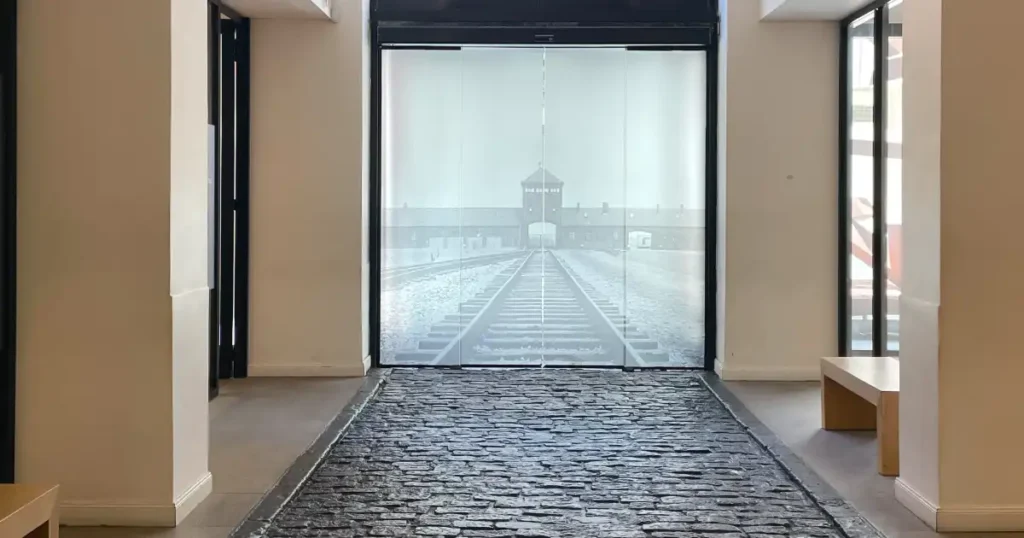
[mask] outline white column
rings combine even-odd
[[[901,306],[901,476],[896,485],[898,499],[939,531],[1024,531],[1024,462],[1020,448],[1024,442],[1024,391],[1020,390],[1024,373],[1019,334],[1024,321],[1024,245],[1021,241],[1020,201],[1024,198],[1020,161],[1024,104],[1024,65],[1020,61],[1024,38],[1013,22],[1024,18],[1024,4],[1013,0],[906,0],[904,25],[905,71],[904,235],[906,274]]]
[[[819,357],[835,354],[837,300],[836,233],[838,97],[839,26],[833,22],[762,22],[759,0],[722,1],[725,35],[721,53],[719,149],[719,304],[717,372],[725,379],[817,380]]]
[[[252,77],[251,338],[249,373],[254,376],[363,376],[369,365],[367,345],[368,265],[366,238],[368,43],[365,0],[334,2],[335,22],[262,18],[252,22]]]
[[[208,466],[207,374],[208,370],[207,193],[207,56],[206,3],[189,0],[107,0],[101,3],[19,1],[19,97],[17,481],[61,484],[63,524],[174,526],[213,489]]]

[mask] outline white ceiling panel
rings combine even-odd
[[[772,21],[825,20],[840,20],[857,10],[869,4],[873,0],[761,0],[763,20]]]
[[[224,3],[241,14],[251,18],[286,18],[309,19],[319,19],[323,20],[330,19],[331,5],[331,0],[224,0]]]

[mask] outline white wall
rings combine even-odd
[[[101,10],[91,3],[19,2],[18,300],[17,481],[61,484],[62,523],[174,525],[212,488],[208,471],[208,334],[206,150],[206,6],[187,0],[109,0]]]
[[[1024,392],[1020,389],[1024,373],[1018,329],[1024,325],[1024,249],[1020,239],[1020,205],[1024,192],[1020,163],[1024,114],[1024,66],[1020,59],[1024,38],[1015,22],[1024,19],[1024,4],[1015,0],[978,0],[967,4],[958,0],[942,0],[941,170],[940,174],[941,252],[939,335],[940,499],[944,508],[968,511],[979,505],[993,511],[1010,510],[1016,515],[1011,530],[1024,531],[1024,469],[1020,448],[1024,443]]]
[[[716,368],[726,379],[818,379],[818,359],[837,352],[837,172],[839,26],[834,22],[761,22],[759,0],[731,0],[728,5],[725,23],[728,40],[724,55],[725,87],[721,93],[720,108],[728,119],[720,127],[724,165],[720,171],[719,194],[723,199],[724,226],[719,238],[724,294],[721,299],[719,356]]]
[[[365,318],[366,247],[364,243],[365,171],[364,130],[366,109],[364,5],[357,0],[336,3],[333,10],[337,21],[259,20],[252,21],[251,334],[250,369],[251,375],[363,376],[366,353]]]
[[[1024,531],[1024,465],[1020,464],[1021,428],[1012,425],[1024,424],[1024,393],[1019,388],[1024,373],[1018,331],[1024,324],[1024,281],[1024,253],[1020,241],[1019,201],[1024,197],[1024,184],[1020,180],[1021,124],[1024,120],[1024,69],[1018,59],[1024,38],[1014,23],[1024,17],[1024,4],[1013,0],[979,0],[968,3],[951,0],[906,0],[905,5],[906,95],[906,133],[904,214],[907,276],[901,308],[905,331],[901,345],[901,461],[907,464],[897,485],[898,498],[940,531]]]
[[[914,485],[917,493],[936,506],[939,499],[939,419],[938,415],[939,395],[938,379],[941,221],[940,217],[941,137],[942,115],[941,110],[942,42],[942,11],[940,2],[916,1],[904,2],[904,72],[905,76],[903,177],[904,277],[900,301],[901,371],[900,437],[901,441],[901,480]]]

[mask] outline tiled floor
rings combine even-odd
[[[888,538],[932,538],[943,536],[934,532],[896,501],[894,491],[894,479],[877,475],[875,435],[871,432],[828,432],[820,429],[820,392],[818,383],[726,382],[728,389],[742,401],[746,407],[815,472],[858,510]],[[1024,533],[1003,533],[988,535],[1002,538],[1024,538]],[[986,534],[969,534],[969,538],[980,538]]]
[[[211,432],[210,468],[214,478],[214,492],[176,529],[91,528],[61,528],[61,538],[225,538],[279,479],[298,456],[304,452],[361,387],[362,379],[250,379],[222,382],[220,396],[210,403]]]

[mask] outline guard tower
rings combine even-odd
[[[528,245],[530,238],[530,226],[539,223],[547,223],[556,230],[562,224],[563,181],[542,167],[521,182],[523,191],[523,207],[521,217],[521,245]]]

